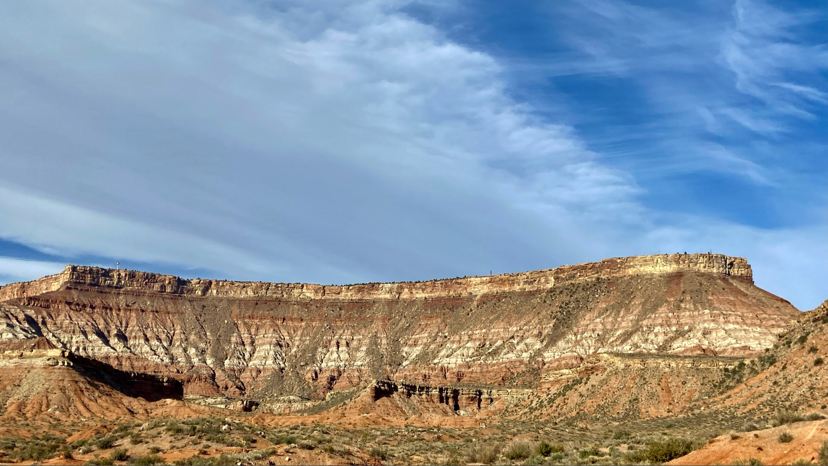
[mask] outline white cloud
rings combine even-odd
[[[92,254],[144,262],[164,261],[242,278],[329,281],[431,277],[545,266],[594,256],[589,242],[601,243],[601,226],[628,217],[633,210],[617,211],[611,206],[634,206],[638,188],[627,175],[602,165],[567,124],[543,121],[508,96],[500,66],[492,57],[451,41],[438,30],[399,11],[400,2],[334,2],[321,7],[293,1],[278,6],[239,4],[223,9],[198,2],[136,2],[115,6],[108,1],[72,5],[57,0],[0,5],[0,55],[6,64],[0,71],[0,97],[11,104],[0,109],[2,151],[0,236],[63,254]]]
[[[60,272],[65,265],[58,263],[46,261],[30,260],[7,257],[0,256],[0,285],[13,282],[26,281],[53,274]]]
[[[610,73],[630,79],[643,71],[653,104],[664,114],[653,134],[669,129],[687,136],[677,139],[663,138],[664,160],[644,159],[639,167],[609,162],[567,122],[547,119],[510,97],[504,65],[489,55],[451,40],[439,30],[402,12],[403,1],[250,3],[62,1],[0,2],[0,148],[0,237],[64,256],[90,255],[203,269],[232,278],[331,282],[406,279],[520,270],[628,254],[715,249],[758,258],[757,277],[801,303],[817,302],[817,284],[790,275],[801,267],[816,275],[828,254],[814,245],[821,228],[773,232],[700,217],[690,220],[643,207],[639,197],[648,190],[641,171],[710,170],[742,177],[759,185],[774,185],[779,175],[730,147],[697,144],[697,128],[725,134],[740,125],[759,131],[776,123],[772,114],[745,115],[727,93],[677,91],[672,80],[658,78],[658,70],[709,72],[715,88],[728,80],[709,48],[721,46],[718,23],[701,28],[684,26],[697,23],[621,2],[588,2],[593,20],[571,39],[583,52],[551,74]],[[793,93],[810,102],[820,102],[821,90],[776,74],[776,90]],[[804,258],[796,249],[815,251]]]

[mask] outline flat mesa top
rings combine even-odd
[[[185,279],[170,275],[121,269],[111,269],[89,266],[68,265],[61,273],[29,282],[11,284],[0,288],[0,301],[36,295],[65,288],[104,288],[180,295],[243,298],[267,297],[293,299],[356,298],[411,298],[441,296],[458,296],[499,291],[523,291],[550,288],[557,284],[589,279],[683,272],[694,272],[724,275],[752,281],[751,267],[744,258],[709,253],[705,254],[667,254],[613,258],[595,262],[564,266],[550,269],[488,276],[476,276],[412,282],[372,283],[344,285],[326,285],[299,283],[250,282],[204,279]]]

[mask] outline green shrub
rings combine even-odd
[[[530,457],[532,453],[532,447],[529,443],[523,442],[517,442],[510,445],[504,453],[505,457],[511,460],[524,460]]]
[[[370,454],[372,458],[378,459],[383,461],[388,459],[389,455],[386,449],[378,447],[375,447],[370,450]]]
[[[548,457],[554,453],[561,453],[564,451],[564,447],[562,445],[554,444],[550,444],[545,441],[541,441],[536,448],[536,453],[544,457]]]
[[[174,465],[181,466],[234,466],[240,462],[235,456],[230,456],[223,454],[221,456],[212,458],[192,457],[184,460],[176,461]]]
[[[734,463],[734,466],[762,466],[763,464],[761,461],[755,458],[751,458],[746,460],[741,460]]]
[[[583,449],[578,452],[578,456],[582,459],[584,459],[595,456],[604,456],[602,452],[596,448],[592,447],[584,449]]]
[[[298,440],[295,436],[289,435],[280,434],[270,438],[270,442],[277,445],[281,444],[284,445],[297,444]]]
[[[489,446],[487,447],[475,447],[468,453],[466,458],[468,463],[492,464],[497,462],[501,450],[496,446]]]
[[[115,463],[112,459],[107,457],[108,458],[96,458],[87,462],[85,466],[111,466]]]
[[[622,440],[627,439],[631,436],[630,435],[629,431],[623,430],[618,430],[620,431],[615,431],[612,438],[616,440]]]
[[[807,419],[800,414],[784,411],[777,414],[775,419],[773,423],[774,426],[778,426],[802,421]]]
[[[128,464],[132,466],[148,466],[161,465],[165,464],[162,458],[156,455],[149,455],[143,456],[133,457],[129,459]]]
[[[114,461],[125,461],[129,458],[129,454],[128,454],[126,449],[116,449],[110,454],[110,458]]]
[[[818,453],[818,464],[821,466],[828,466],[828,442],[823,442],[820,449]]]
[[[311,441],[300,441],[297,445],[299,449],[309,450],[313,450],[317,448],[317,444]]]
[[[106,436],[99,439],[95,442],[95,446],[99,449],[108,449],[113,447],[115,442],[114,438],[110,436]]]
[[[687,440],[676,438],[672,438],[664,441],[650,443],[644,448],[631,453],[626,456],[628,460],[635,463],[649,462],[658,463],[663,463],[690,453],[693,449],[693,443]]]
[[[39,461],[54,457],[59,450],[66,447],[62,438],[49,435],[39,437],[23,438],[4,438],[0,439],[0,452],[3,452],[16,461]]]
[[[781,443],[788,443],[792,441],[794,437],[788,432],[784,432],[778,436],[778,441]]]

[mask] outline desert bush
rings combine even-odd
[[[544,457],[548,457],[554,453],[560,453],[564,451],[564,447],[562,445],[554,444],[550,444],[545,441],[541,441],[536,448],[536,453]]]
[[[792,441],[794,437],[788,432],[784,432],[778,436],[778,441],[781,443],[788,443]]]
[[[128,461],[128,465],[133,466],[150,466],[161,465],[165,464],[163,460],[160,456],[154,455],[150,454],[152,455],[131,457]]]
[[[628,439],[630,436],[630,432],[625,430],[621,430],[613,432],[613,436],[612,438],[616,440],[621,440]]]
[[[113,460],[114,461],[125,461],[129,458],[129,454],[128,454],[126,449],[116,449],[110,454],[109,458]]]
[[[805,417],[796,413],[785,411],[777,413],[773,423],[774,426],[778,426],[802,421],[806,419]]]
[[[374,447],[369,452],[371,456],[372,457],[383,461],[388,459],[389,457],[388,451],[384,448],[378,447]]]
[[[819,357],[816,357],[813,363],[814,366],[819,366],[823,365],[824,361],[823,358]]]
[[[500,453],[500,449],[496,446],[490,446],[481,448],[475,447],[468,453],[466,458],[468,463],[473,463],[492,464],[496,462]]]
[[[300,441],[297,445],[299,449],[309,450],[313,450],[317,448],[317,444],[315,442],[311,441]]]
[[[817,347],[812,345],[812,346],[809,347],[808,352],[813,354],[818,352],[818,348]]]
[[[177,466],[234,466],[240,461],[232,456],[224,455],[224,454],[218,457],[209,458],[197,457],[192,457],[185,460],[176,461],[174,464]]]
[[[165,426],[165,430],[169,433],[175,436],[188,435],[194,435],[198,430],[195,425],[188,425],[172,421]]]
[[[734,466],[763,466],[763,464],[759,459],[753,458],[752,458],[744,460],[740,460],[734,463]]]
[[[591,447],[589,448],[583,449],[578,452],[578,456],[582,459],[584,459],[595,456],[604,456],[602,452],[596,448],[595,447]]]
[[[8,456],[17,461],[40,461],[55,456],[60,449],[65,446],[62,438],[50,435],[30,438],[5,438],[0,440],[0,451],[6,452]]]
[[[818,453],[818,464],[821,466],[828,466],[828,442],[823,442],[820,449]]]
[[[114,438],[110,436],[107,436],[100,438],[95,441],[95,446],[99,449],[108,449],[113,447],[115,442]]]
[[[627,459],[632,462],[639,463],[646,462],[663,463],[690,453],[693,449],[693,443],[688,440],[676,438],[672,438],[664,441],[654,442],[649,443],[646,447],[631,453],[627,455]]]
[[[271,443],[279,445],[279,444],[286,445],[295,444],[299,441],[295,436],[282,434],[281,434],[268,438]]]
[[[523,460],[529,458],[532,454],[532,447],[529,443],[523,442],[515,442],[510,445],[504,453],[505,457],[511,460]]]
[[[89,461],[84,465],[86,466],[110,466],[114,465],[114,461],[110,458],[106,457],[108,458],[96,458]]]

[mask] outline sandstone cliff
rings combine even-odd
[[[799,313],[786,301],[754,286],[750,267],[744,259],[714,254],[678,254],[609,259],[599,262],[524,273],[405,283],[378,283],[338,286],[194,280],[142,272],[70,266],[61,273],[37,281],[0,287],[0,342],[44,339],[55,348],[118,370],[168,378],[181,383],[186,397],[228,397],[268,402],[288,396],[321,400],[328,392],[370,386],[377,378],[406,386],[455,387],[474,389],[557,389],[563,384],[561,376],[602,355],[678,355],[751,356],[769,347]],[[681,406],[701,393],[697,390],[682,396]]]

